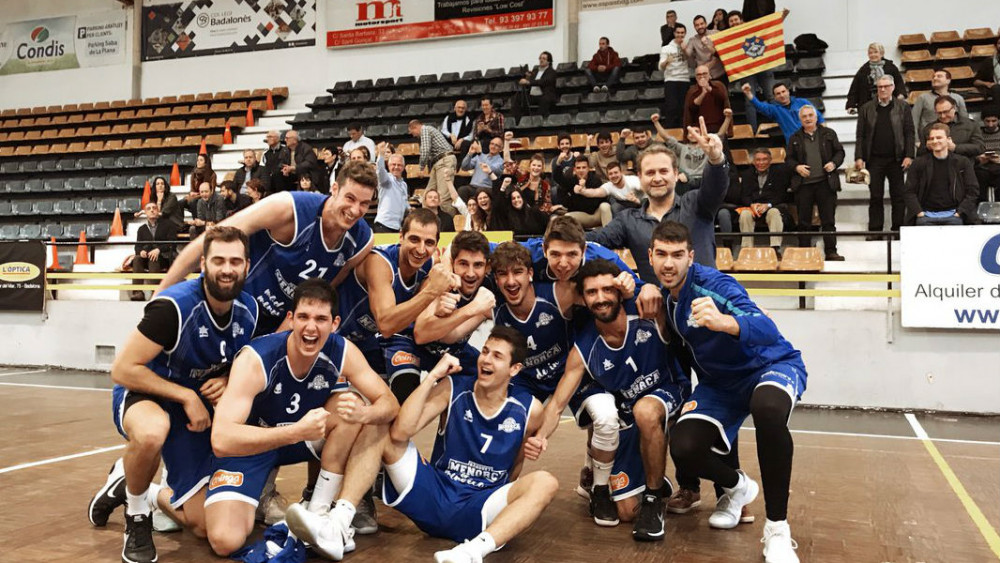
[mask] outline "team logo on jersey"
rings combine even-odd
[[[199,337],[202,338],[208,338],[209,336],[209,331],[207,327],[205,326],[200,326],[198,329]]]
[[[507,417],[499,426],[498,424],[498,430],[502,431],[506,433],[512,433],[521,430],[521,425],[515,420],[511,417]]]
[[[393,366],[397,366],[409,364],[419,364],[419,362],[415,355],[404,351],[396,351],[391,358],[391,363]]]
[[[689,401],[683,405],[682,409],[681,414],[687,413],[696,409],[698,405],[697,401]]]
[[[473,417],[472,413],[470,409],[467,409],[464,414],[464,420],[468,422],[473,422]]]
[[[282,385],[279,381],[275,387],[274,390],[274,394],[279,395],[282,393]]]
[[[687,326],[693,328],[697,328],[701,325],[699,325],[692,312],[688,317],[686,322]]]
[[[603,369],[607,371],[614,369],[614,365],[610,360],[606,359],[603,362]]]
[[[217,470],[212,476],[209,486],[209,490],[213,490],[217,488],[226,486],[231,487],[239,487],[243,485],[244,479],[244,474],[241,472],[233,472],[222,470]]]
[[[245,333],[244,329],[238,322],[234,322],[233,325],[233,331],[232,333],[233,337],[237,337],[242,335]]]
[[[547,313],[541,313],[539,316],[539,320],[535,323],[536,328],[546,326],[551,323],[554,317]]]
[[[636,339],[635,344],[642,344],[648,341],[652,335],[650,331],[639,329],[636,334]]]
[[[627,488],[629,484],[629,479],[628,475],[624,472],[620,472],[610,476],[609,481],[610,487],[612,491],[618,491]]]
[[[341,267],[345,265],[346,261],[342,253],[338,253],[338,254],[335,259],[333,265],[336,267]]]
[[[320,390],[324,389],[328,389],[330,386],[322,374],[317,374],[313,379],[307,386],[308,389]]]

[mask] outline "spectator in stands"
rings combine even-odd
[[[453,112],[449,113],[444,119],[442,123],[441,130],[451,143],[458,154],[463,155],[467,152],[472,143],[475,133],[475,121],[467,110],[467,104],[465,100],[459,100],[455,102]]]
[[[930,152],[917,157],[907,177],[905,196],[906,202],[906,224],[927,225],[963,225],[963,216],[967,224],[976,222],[975,210],[979,191],[971,160],[950,150],[949,126],[940,122],[929,125],[925,142]]]
[[[693,23],[696,35],[686,42],[684,47],[688,58],[692,60],[696,66],[704,66],[708,68],[710,78],[714,80],[725,80],[726,74],[720,59],[718,58],[714,44],[711,39],[706,20],[701,14],[694,18]]]
[[[685,97],[684,104],[684,127],[691,127],[699,123],[699,117],[704,118],[706,125],[710,131],[717,131],[725,119],[724,110],[730,108],[728,92],[726,85],[720,81],[710,79],[710,73],[708,67],[700,64],[695,70],[695,84],[690,87]]]
[[[264,183],[265,192],[269,194],[286,191],[292,188],[291,179],[283,173],[284,167],[291,164],[291,151],[280,142],[280,133],[276,130],[269,130],[265,136],[267,147],[261,159],[262,170],[261,177]]]
[[[298,183],[298,179],[303,176],[309,176],[311,181],[312,185],[316,185],[319,172],[318,160],[314,151],[310,145],[300,140],[298,131],[293,130],[289,130],[285,136],[286,145],[291,155],[291,160],[289,164],[282,167],[282,174],[290,178],[294,185]]]
[[[741,12],[745,21],[750,21],[776,12],[775,0],[744,0]]]
[[[307,176],[300,176],[299,178],[298,187],[299,191],[314,192],[318,192],[317,187],[313,185],[311,177]]]
[[[756,95],[769,100],[772,94],[775,82],[773,70],[766,70],[749,76],[742,80],[740,84],[749,84]],[[757,116],[756,108],[751,104],[746,104],[746,108],[747,120],[755,133],[758,129],[759,123]],[[728,23],[730,28],[742,25],[744,22],[742,15],[739,11],[731,11],[728,16]]]
[[[182,200],[179,200],[179,206],[181,209],[181,215],[183,218],[185,212],[193,216],[197,213],[197,205],[201,198],[200,193],[198,189],[192,189],[186,197]],[[182,225],[182,227],[178,229],[178,232],[184,232],[182,231],[188,228]],[[187,224],[188,222],[185,218],[183,223]]]
[[[207,154],[202,153],[197,156],[196,165],[190,176],[190,184],[193,191],[204,182],[209,183],[213,190],[217,187],[217,182],[216,175],[212,168],[211,160]]]
[[[990,188],[996,190],[1000,185],[1000,119],[998,110],[994,108],[982,111],[984,125],[981,129],[984,141],[985,151],[976,157],[974,168],[980,189],[981,199],[987,202]]]
[[[948,143],[950,151],[963,155],[970,159],[974,159],[985,151],[981,128],[969,117],[963,118],[957,113],[955,99],[950,96],[942,96],[935,101],[934,108],[937,118],[936,123],[948,125],[950,133]],[[929,126],[923,129],[921,140],[926,140]],[[917,154],[923,154],[929,151],[923,144],[919,149]]]
[[[256,178],[247,183],[247,195],[253,203],[256,203],[264,197],[265,193],[263,187],[263,182],[258,178]]]
[[[454,215],[449,214],[440,209],[440,194],[435,190],[428,190],[424,192],[422,199],[422,207],[429,210],[434,213],[437,219],[439,228],[439,232],[455,232],[454,223]]]
[[[664,104],[662,108],[662,114],[665,119],[665,128],[680,128],[683,124],[684,103],[687,92],[690,87],[690,76],[693,60],[688,57],[684,47],[684,43],[686,35],[686,26],[679,23],[673,28],[674,36],[672,40],[664,43],[660,53],[659,68],[664,74]]]
[[[708,27],[708,30],[717,32],[725,30],[729,28],[728,19],[728,12],[722,8],[717,8],[713,14],[711,22]]]
[[[370,153],[368,147],[360,146],[353,149],[348,153],[350,161],[371,162]]]
[[[495,111],[491,98],[483,98],[480,102],[481,114],[475,119],[475,135],[480,144],[489,144],[490,140],[496,137],[504,137],[505,128],[504,117],[502,113]]]
[[[857,113],[859,108],[869,101],[875,99],[878,93],[876,89],[877,81],[883,76],[889,76],[893,81],[894,86],[891,95],[905,100],[907,92],[903,78],[899,70],[891,60],[884,58],[885,50],[881,43],[873,42],[868,47],[868,63],[862,65],[852,80],[847,96],[846,106],[847,112],[853,115]]]
[[[465,230],[480,231],[484,231],[488,230],[488,212],[479,205],[479,200],[480,194],[477,194],[476,197],[469,199],[466,204],[466,225]],[[489,200],[489,195],[485,192],[480,192],[485,196],[486,200]]]
[[[426,126],[416,119],[409,121],[409,134],[420,139],[420,150],[419,167],[429,170],[429,177],[426,189],[435,189],[441,196],[441,206],[447,213],[454,213],[449,186],[453,186],[455,174],[457,170],[457,160],[453,152],[453,147],[439,130]]]
[[[154,195],[159,211],[160,221],[171,223],[176,232],[183,228],[184,222],[184,209],[180,204],[176,196],[170,191],[170,187],[166,179],[162,176],[154,177],[153,184]]]
[[[987,98],[991,98],[994,105],[1000,107],[1000,37],[996,42],[996,51],[993,56],[983,61],[977,70],[974,80],[974,84]]]
[[[247,189],[247,183],[260,173],[260,166],[257,161],[256,152],[250,148],[243,151],[243,166],[236,170],[233,179],[234,184],[239,187],[239,192],[245,194]]]
[[[666,23],[660,28],[661,40],[661,46],[665,46],[672,42],[675,38],[675,31],[677,24],[677,15],[675,10],[668,10],[666,13]]]
[[[342,163],[341,150],[339,147],[324,147],[319,152],[318,158],[322,163],[319,167],[319,178],[318,189],[324,193],[330,193],[336,180],[337,174]]]
[[[608,37],[600,37],[599,42],[599,49],[592,57],[584,71],[593,92],[607,92],[618,83],[621,66],[621,61],[617,52],[610,45]]]
[[[208,182],[203,182],[199,187],[199,196],[192,219],[185,220],[185,223],[190,227],[189,232],[192,240],[204,232],[209,227],[213,226],[225,218],[225,207],[223,199],[211,186]]]
[[[519,191],[527,204],[548,215],[553,212],[553,206],[550,184],[544,177],[544,156],[540,153],[534,153],[529,161],[528,170],[517,178],[514,188]]]
[[[822,231],[832,233],[836,231],[835,216],[837,193],[842,188],[838,169],[844,161],[845,153],[836,133],[832,128],[818,126],[818,116],[814,106],[806,104],[799,109],[800,128],[791,136],[786,153],[786,165],[795,172],[790,182],[790,186],[795,195],[799,223],[798,230],[803,232],[811,230],[813,204],[818,207]],[[838,254],[836,235],[824,235],[825,259],[829,261],[843,261],[844,257]],[[811,236],[800,236],[800,245],[805,247],[812,246]]]
[[[634,131],[627,128],[621,131],[616,148],[616,152],[620,162],[623,166],[627,166],[630,161],[633,166],[637,166],[638,158],[639,153],[654,144],[652,134],[648,127],[644,125],[640,125]],[[630,146],[626,145],[626,140],[634,137],[634,143]]]
[[[137,274],[144,273],[159,273],[167,271],[171,262],[176,254],[176,246],[168,242],[177,240],[177,231],[174,223],[161,219],[159,205],[151,201],[144,208],[146,222],[138,228],[135,248],[135,255],[132,262],[133,272]],[[130,297],[134,301],[140,301],[145,300],[145,293],[140,290],[133,290]],[[146,280],[153,285],[157,284],[158,280]]]
[[[591,145],[595,139],[594,135],[588,135],[584,155],[587,156],[591,167],[602,181],[608,181],[608,166],[612,163],[618,163],[618,157],[613,143],[611,134],[607,132],[601,132],[596,135],[596,140],[598,148],[597,152],[591,152]]]
[[[617,215],[627,209],[638,208],[646,197],[642,191],[638,175],[624,175],[621,165],[617,162],[613,162],[608,165],[608,180],[593,190],[582,190],[584,195],[590,195],[594,197],[609,199],[613,215]]]
[[[566,161],[574,159],[581,154],[577,151],[573,151],[573,143],[571,135],[567,133],[560,133],[557,138],[557,146],[559,153],[554,157],[550,163],[550,171],[554,174],[556,170],[560,168]],[[558,183],[556,182],[552,187],[553,193],[552,197],[553,203],[560,203],[558,192]]]
[[[780,164],[772,164],[771,152],[763,147],[753,150],[753,167],[745,171],[741,176],[741,207],[739,211],[739,221],[740,231],[744,233],[754,233],[758,224],[765,223],[770,233],[780,233],[784,231],[784,217],[788,215],[788,208],[790,177],[787,168]],[[780,235],[771,235],[770,244],[781,258],[780,248],[782,240]],[[742,247],[754,247],[752,236],[743,237]]]
[[[612,212],[606,196],[597,195],[593,190],[601,186],[602,182],[591,169],[588,158],[581,155],[570,161],[564,162],[559,170],[553,172],[553,176],[561,187],[561,192],[567,196],[563,198],[569,215],[575,219],[586,228],[600,227],[608,224],[612,218]]]
[[[362,147],[367,148],[370,162],[375,160],[376,145],[373,140],[364,135],[363,127],[358,122],[353,122],[348,125],[348,133],[350,140],[343,145],[344,152],[349,153],[356,148]]]
[[[474,195],[479,189],[493,189],[493,176],[498,177],[503,174],[503,168],[504,160],[501,154],[505,141],[498,137],[495,137],[489,141],[489,152],[484,154],[481,149],[480,141],[474,141],[467,154],[464,158],[461,165],[461,170],[472,170],[473,174],[469,185],[458,188],[458,193],[462,199],[466,199]]]
[[[915,145],[910,107],[905,101],[892,95],[896,86],[892,75],[884,74],[876,80],[877,90],[876,99],[864,103],[861,107],[856,127],[855,164],[858,170],[867,169],[870,174],[870,193],[868,231],[882,231],[884,224],[884,190],[888,178],[891,206],[891,231],[898,231],[902,224],[905,208],[903,197],[904,173],[912,163]],[[873,236],[868,240],[879,240]]]
[[[536,236],[543,233],[548,222],[548,216],[526,203],[520,191],[511,188],[513,178],[508,177],[503,180],[499,188],[499,193],[494,194],[494,209],[491,215],[489,225],[490,230],[505,230],[512,231],[515,236]]]
[[[718,233],[733,233],[738,227],[738,208],[743,207],[742,198],[742,190],[739,173],[727,152],[727,161],[730,165],[730,174],[729,185],[723,201],[716,214],[715,222]],[[729,248],[734,255],[738,255],[739,249],[738,239],[734,237],[722,237],[719,244]]]
[[[921,143],[926,139],[925,128],[938,119],[935,108],[935,102],[941,97],[948,96],[952,99],[960,118],[966,120],[969,116],[964,99],[960,94],[950,91],[951,73],[945,69],[936,69],[932,76],[932,91],[921,94],[913,105],[913,120],[916,131],[920,136]]]
[[[660,123],[660,117],[657,113],[650,117],[660,140],[677,155],[679,172],[676,189],[678,195],[682,195],[688,191],[700,187],[708,157],[696,142],[691,129],[685,131],[684,143],[677,141]],[[733,113],[731,109],[727,108],[724,111],[724,120],[715,134],[725,138],[725,133],[731,125]]]
[[[557,101],[559,96],[557,91],[555,70],[552,66],[552,54],[544,50],[539,56],[539,63],[532,71],[528,72],[518,82],[520,89],[517,96],[515,96],[514,113],[517,118],[530,112],[531,105],[537,105],[540,116],[547,117],[550,113],[551,108]]]
[[[785,137],[787,143],[791,136],[801,128],[800,113],[801,108],[805,106],[811,106],[820,124],[826,122],[821,114],[808,100],[792,96],[787,85],[780,82],[774,85],[772,91],[775,103],[764,102],[756,98],[749,84],[743,84],[742,90],[747,100],[755,107],[756,111],[778,123]]]
[[[404,157],[400,154],[392,154],[388,144],[383,142],[379,144],[376,150],[377,157],[375,163],[378,180],[377,201],[377,210],[373,228],[373,232],[398,232],[401,227],[403,217],[409,208],[408,197],[409,193],[406,181],[402,176],[405,166]],[[427,190],[438,192],[433,188]],[[385,168],[388,161],[388,172]]]
[[[480,190],[476,195],[474,199],[477,207],[483,219],[483,230],[489,230],[491,224],[492,217],[495,207],[493,200],[492,191]]]
[[[239,211],[252,205],[253,201],[249,196],[236,190],[234,181],[227,181],[220,183],[220,194],[223,200],[224,216],[229,217]],[[307,179],[309,177],[302,177]]]

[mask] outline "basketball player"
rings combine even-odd
[[[298,284],[289,316],[292,331],[270,334],[253,340],[239,352],[233,363],[229,384],[218,405],[212,426],[212,443],[216,456],[205,505],[208,538],[215,553],[225,558],[241,547],[253,530],[255,509],[269,475],[275,467],[322,459],[322,469],[308,508],[319,514],[328,514],[334,499],[340,496],[330,517],[344,519],[349,525],[361,497],[371,486],[380,463],[378,445],[399,407],[385,383],[373,372],[356,346],[333,332],[339,322],[336,293],[326,281],[313,278]],[[350,525],[344,528],[343,550],[354,549]],[[322,551],[325,547],[320,543],[313,548]],[[347,391],[349,387],[366,399]]]
[[[728,529],[738,526],[742,507],[752,502],[758,494],[758,485],[744,473],[730,468],[712,453],[726,453],[747,415],[753,415],[767,517],[763,539],[765,560],[769,563],[798,562],[786,517],[794,445],[787,424],[793,408],[805,390],[807,376],[800,352],[784,339],[771,319],[749,298],[745,289],[733,277],[695,263],[689,230],[682,224],[665,220],[654,229],[649,253],[651,263],[663,289],[669,327],[692,353],[698,384],[673,430],[671,454],[678,469],[722,485],[724,492],[708,522],[712,527]]]
[[[124,345],[112,366],[113,394],[113,418],[118,431],[127,441],[124,457],[115,464],[107,481],[90,504],[90,520],[95,526],[104,526],[111,511],[126,499],[126,530],[121,558],[124,563],[151,563],[158,559],[152,537],[152,509],[157,507],[202,538],[206,535],[204,513],[205,487],[211,474],[212,450],[210,433],[212,405],[223,395],[232,358],[252,338],[257,320],[257,303],[242,288],[247,275],[249,250],[246,234],[233,227],[219,227],[209,230],[202,239],[202,277],[172,286],[158,294],[146,307],[144,317]],[[166,486],[150,483],[162,458],[167,470]],[[123,477],[125,488],[117,484]]]

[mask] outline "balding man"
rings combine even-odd
[[[264,184],[265,191],[269,194],[289,190],[291,186],[291,179],[282,172],[284,167],[291,164],[291,151],[280,142],[280,133],[276,130],[269,130],[266,135],[265,140],[268,147],[262,156],[261,163],[262,172],[260,178]]]
[[[409,121],[408,128],[410,135],[420,140],[420,151],[419,166],[429,171],[429,177],[426,190],[437,190],[441,197],[441,208],[450,214],[455,212],[450,193],[454,185],[454,177],[457,170],[457,159],[453,153],[454,147],[440,131],[430,126],[426,126],[417,119]]]
[[[835,131],[828,127],[818,127],[817,112],[812,105],[804,105],[799,110],[800,129],[791,135],[786,153],[786,164],[794,173],[789,187],[795,194],[799,223],[798,230],[803,232],[811,230],[813,204],[818,208],[822,231],[831,233],[835,232],[835,216],[837,193],[842,186],[837,170],[844,162],[845,152]],[[824,236],[825,259],[829,261],[844,261],[843,257],[836,252],[837,239],[833,234]],[[800,246],[811,246],[811,236],[800,237]]]
[[[286,144],[291,154],[291,163],[282,167],[282,174],[292,179],[293,185],[297,185],[301,176],[308,176],[315,187],[319,182],[319,165],[315,152],[310,145],[300,140],[298,131],[290,130],[285,135]]]
[[[377,210],[374,225],[374,232],[399,232],[405,212],[409,209],[408,196],[408,187],[406,181],[402,176],[405,169],[404,157],[400,154],[391,152],[389,145],[383,142],[378,145],[376,149],[377,158],[375,164],[378,180],[378,199]]]
[[[447,115],[442,122],[441,130],[458,153],[463,156],[468,150],[472,143],[476,130],[475,125],[475,121],[469,113],[466,100],[459,100],[455,103],[453,112]]]
[[[704,117],[706,127],[710,131],[718,131],[725,119],[724,110],[730,107],[728,92],[726,86],[720,81],[711,79],[710,67],[706,65],[698,65],[695,70],[695,84],[689,88],[685,98],[684,107],[684,123],[685,127],[699,126],[699,118]]]

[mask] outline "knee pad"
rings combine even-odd
[[[616,451],[619,444],[619,422],[616,414],[614,417],[605,416],[595,417],[593,424],[593,434],[591,442],[592,446],[598,450],[611,452]]]

